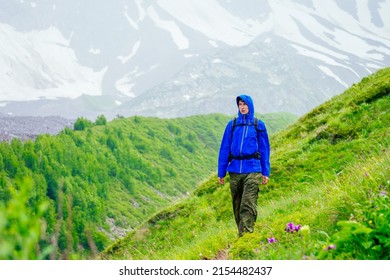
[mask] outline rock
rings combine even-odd
[[[0,114],[0,141],[10,141],[15,138],[19,138],[22,142],[29,139],[34,140],[38,135],[45,134],[55,135],[62,131],[66,127],[73,128],[74,120],[67,119],[62,117],[56,116],[41,117],[37,116],[9,116],[4,114]]]

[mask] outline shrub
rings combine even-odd
[[[79,117],[74,124],[74,130],[81,131],[86,129],[87,128],[92,126],[92,122],[89,120],[85,118],[81,117]]]
[[[95,123],[95,125],[106,125],[107,121],[106,117],[103,115],[99,115],[96,120]]]

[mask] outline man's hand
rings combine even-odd
[[[223,185],[225,182],[224,183],[224,178],[218,178],[219,183]]]
[[[262,185],[266,185],[268,183],[269,179],[270,178],[266,176],[262,176]]]

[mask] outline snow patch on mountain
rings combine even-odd
[[[314,10],[295,2],[276,1],[268,1],[273,12],[272,15],[275,23],[274,30],[276,34],[296,43],[324,53],[325,54],[340,59],[347,59],[348,57],[340,54],[340,52],[351,53],[351,49],[358,56],[367,59],[382,60],[384,56],[390,55],[390,48],[379,47],[379,54],[377,45],[372,46],[372,42],[378,41],[383,43],[383,47],[387,45],[390,39],[388,33],[381,37],[377,35],[383,32],[370,21],[365,25],[358,22],[354,17],[338,7],[335,1],[313,1]],[[360,3],[357,7],[359,16],[367,20],[370,16],[368,8],[368,1],[355,1]],[[388,3],[387,6],[382,7],[380,12],[389,11]],[[377,69],[383,66],[376,65]],[[338,52],[330,50],[332,49],[338,50]]]
[[[101,95],[101,89],[99,81],[101,81],[106,69],[96,72],[90,68],[80,65],[73,49],[69,48],[69,40],[65,39],[56,27],[50,27],[44,30],[25,32],[25,33],[17,31],[12,27],[6,24],[0,23],[0,63],[2,66],[2,71],[0,71],[0,100],[32,100],[41,98],[42,96],[52,98],[67,96],[67,97],[74,98],[82,94],[95,95]]]
[[[141,43],[140,41],[137,41],[132,48],[131,52],[128,56],[124,57],[125,56],[120,56],[116,57],[122,62],[120,63],[125,64],[133,57],[134,57],[138,50],[139,50]]]
[[[180,29],[174,21],[170,21],[164,20],[159,17],[159,15],[153,7],[154,6],[150,6],[147,11],[148,15],[150,18],[156,25],[158,27],[169,32],[174,42],[180,51],[181,50],[188,49],[189,47],[189,40],[185,37]]]
[[[348,84],[344,82],[335,74],[333,72],[329,67],[322,65],[320,65],[317,67],[327,75],[330,77],[334,78],[335,80],[346,88],[348,87]]]
[[[328,65],[336,66],[341,67],[347,69],[355,74],[358,79],[359,75],[354,69],[338,62],[334,59],[319,52],[311,50],[307,48],[302,47],[295,44],[291,44],[291,46],[297,50],[298,54],[312,58],[320,61]],[[375,68],[378,67],[376,64]]]
[[[90,47],[89,52],[95,55],[97,55],[101,53],[101,49],[96,48],[92,47]]]
[[[202,1],[196,0],[179,1],[175,0],[157,0],[157,4],[164,10],[185,25],[200,32],[211,39],[213,45],[220,41],[232,46],[242,46],[247,44],[255,38],[256,36],[270,28],[269,24],[258,22],[260,21],[248,19],[244,20],[233,15],[224,8],[215,0]]]

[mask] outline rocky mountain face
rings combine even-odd
[[[168,81],[147,91],[133,100],[118,107],[117,113],[122,114],[132,112],[141,115],[149,115],[161,117],[175,117],[216,111],[228,114],[236,111],[235,96],[242,93],[247,93],[253,96],[256,101],[256,107],[259,112],[266,113],[283,111],[301,115],[310,110],[315,105],[321,104],[335,94],[344,91],[345,84],[353,84],[357,75],[364,76],[367,70],[359,62],[369,63],[356,57],[349,68],[339,66],[332,69],[333,76],[328,75],[323,71],[331,70],[325,66],[321,69],[315,61],[295,53],[293,48],[286,39],[270,34],[260,36],[247,46],[224,50],[202,58],[185,68]],[[344,77],[343,82],[337,77]],[[338,65],[342,65],[340,60]]]
[[[8,116],[0,113],[0,141],[10,141],[15,138],[23,141],[28,140],[34,140],[38,135],[43,134],[48,134],[53,135],[57,134],[62,131],[66,127],[73,128],[74,121],[60,117],[52,116],[41,117],[23,116]]]
[[[347,1],[294,0],[288,1],[271,0],[263,1],[216,0],[200,1],[150,0],[80,1],[74,0],[16,1],[0,0],[0,85],[0,112],[15,115],[45,116],[56,115],[68,118],[83,116],[93,119],[104,113],[108,119],[118,116],[147,115],[163,117],[175,117],[216,112],[232,114],[236,111],[233,100],[237,94],[244,92],[254,96],[257,111],[266,113],[284,111],[300,115],[345,89],[365,76],[390,64],[390,18],[386,16],[390,10],[390,0],[368,1],[355,0]]]

